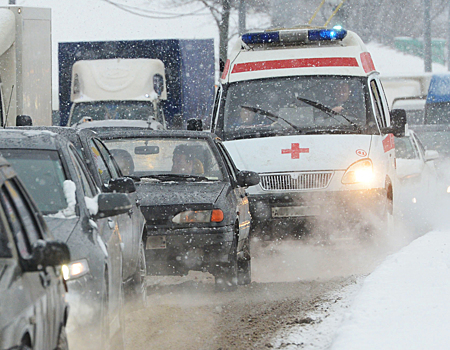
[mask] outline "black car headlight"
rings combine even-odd
[[[219,222],[223,221],[224,217],[223,211],[219,209],[215,209],[211,210],[192,210],[184,211],[179,213],[173,217],[172,222],[180,224],[189,223],[200,223]]]
[[[73,261],[68,264],[62,266],[62,269],[63,277],[66,281],[78,278],[83,276],[89,273],[89,267],[88,263],[86,259],[80,259],[82,260]]]

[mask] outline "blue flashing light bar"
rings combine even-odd
[[[308,40],[311,41],[328,41],[341,40],[346,36],[347,32],[346,30],[337,28],[335,29],[329,29],[309,30],[308,33]]]
[[[347,35],[347,31],[338,26],[332,29],[298,29],[274,31],[250,33],[242,34],[242,40],[246,45],[259,44],[282,43],[304,43],[322,41],[331,41],[342,40]]]
[[[267,32],[251,33],[247,33],[242,35],[242,41],[247,44],[263,44],[267,43],[280,42],[279,34],[278,30],[273,32]]]

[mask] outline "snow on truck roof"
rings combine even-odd
[[[332,75],[367,76],[375,70],[371,56],[362,40],[354,32],[345,30],[341,28],[333,29],[303,28],[299,29],[285,29],[277,31],[267,31],[259,33],[247,33],[242,36],[242,40],[234,50],[226,64],[222,77],[222,82],[229,82],[274,77],[308,75]]]
[[[106,101],[111,100],[125,100],[148,101],[155,100],[158,96],[156,89],[163,83],[159,98],[164,100],[167,99],[164,65],[162,61],[157,59],[122,59],[117,59],[81,60],[74,63],[72,71],[71,101],[76,102]]]

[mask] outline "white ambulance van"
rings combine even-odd
[[[392,218],[395,163],[394,136],[404,135],[406,119],[404,110],[394,110],[390,113],[384,92],[370,55],[361,39],[355,33],[339,28],[327,29],[306,27],[244,34],[225,64],[217,92],[211,130],[222,138],[227,150],[239,169],[256,171],[260,174],[261,183],[248,189],[254,232],[286,232],[290,224],[299,224],[318,219],[333,223],[363,223],[367,233],[367,227],[381,227]]]

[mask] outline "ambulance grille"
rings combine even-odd
[[[269,175],[260,174],[260,184],[263,190],[302,190],[321,189],[326,188],[329,184],[333,174],[333,172],[306,172],[304,173],[274,174],[267,174]]]

